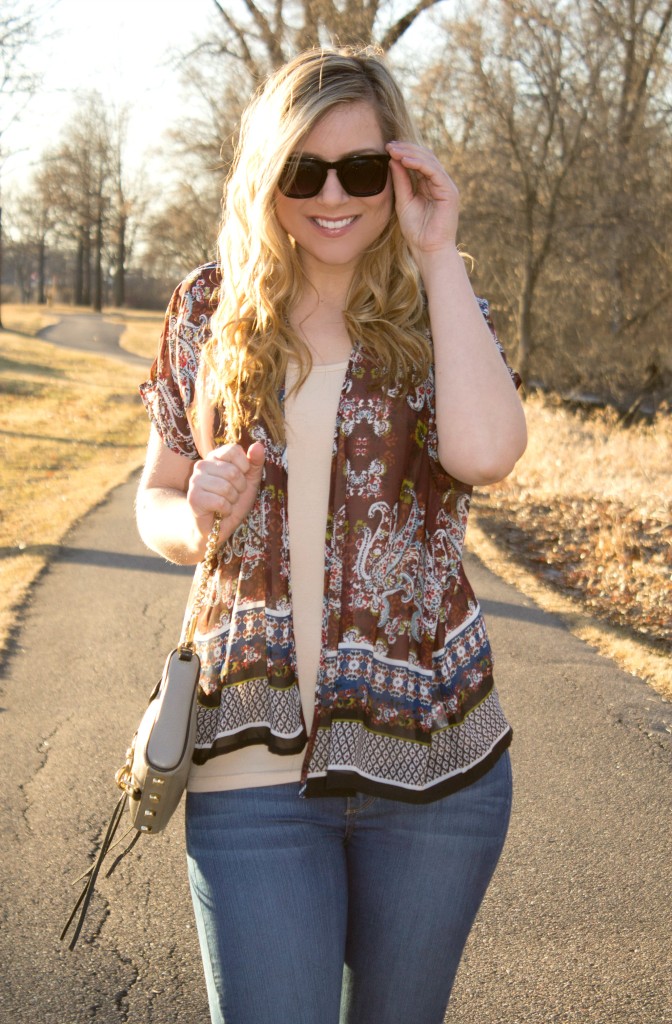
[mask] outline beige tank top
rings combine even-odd
[[[314,692],[320,655],[322,604],[324,583],[324,550],[334,432],[339,400],[348,361],[335,364],[314,365],[301,390],[285,399],[288,471],[288,506],[293,616],[299,681],[303,711],[307,730],[311,728],[314,705]],[[187,790],[196,792],[237,789],[299,781],[304,754],[284,756],[271,753],[265,746],[254,745],[213,758],[202,765],[192,765]],[[297,366],[291,365],[287,375],[287,392],[297,375]]]

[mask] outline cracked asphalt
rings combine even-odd
[[[71,953],[58,937],[80,888],[70,884],[86,867],[117,799],[113,778],[166,654],[176,639],[189,585],[189,572],[168,565],[146,551],[136,535],[132,511],[135,481],[119,488],[71,532],[20,615],[13,650],[4,665],[0,699],[1,835],[0,1021],[4,1024],[206,1024],[208,1017],[184,864],[181,810],[164,836],[143,839],[110,879],[101,879],[78,947]],[[516,791],[511,829],[505,852],[467,948],[446,1021],[453,1024],[672,1024],[670,876],[672,705],[571,635],[561,623],[470,559],[468,571],[485,610],[496,654],[498,686],[515,734],[512,752]]]

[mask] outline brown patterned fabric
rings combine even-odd
[[[264,743],[277,754],[306,750],[303,773],[305,795],[362,791],[412,801],[432,800],[482,775],[508,745],[512,736],[493,685],[492,656],[482,614],[461,565],[471,488],[448,475],[438,461],[433,375],[409,391],[376,389],[373,362],[355,344],[343,383],[334,437],[328,522],[325,526],[325,580],[321,652],[312,735],[306,736],[297,681],[292,616],[285,446],[274,443],[261,423],[255,423],[241,444],[262,441],[267,455],[259,496],[247,520],[223,545],[195,637],[202,663],[196,762],[251,743]],[[194,460],[206,454],[218,426],[217,417],[197,415],[199,357],[217,300],[220,273],[214,264],[197,269],[175,292],[167,312],[158,358],[140,392],[153,422],[169,449]]]

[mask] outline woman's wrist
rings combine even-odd
[[[203,558],[209,533],[213,523],[214,513],[195,514],[184,493],[172,488],[150,488],[139,492],[137,503],[137,520],[140,533],[147,546],[175,564],[195,564]]]
[[[196,557],[200,561],[204,556],[208,538],[214,522],[214,513],[209,513],[196,516],[192,511],[193,520],[192,533],[192,537],[190,546]]]
[[[435,287],[439,290],[439,294],[445,297],[446,289],[451,281],[469,281],[463,257],[455,244],[451,244],[444,247],[426,252],[417,254],[415,258],[419,268],[425,290],[429,296],[430,290]]]

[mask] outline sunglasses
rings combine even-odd
[[[352,197],[366,197],[380,194],[385,188],[388,177],[389,154],[378,154],[373,154],[348,157],[335,162],[328,162],[315,157],[291,156],[286,164],[279,179],[279,189],[287,198],[304,199],[314,197],[320,193],[327,179],[328,171],[333,168],[343,189]]]

